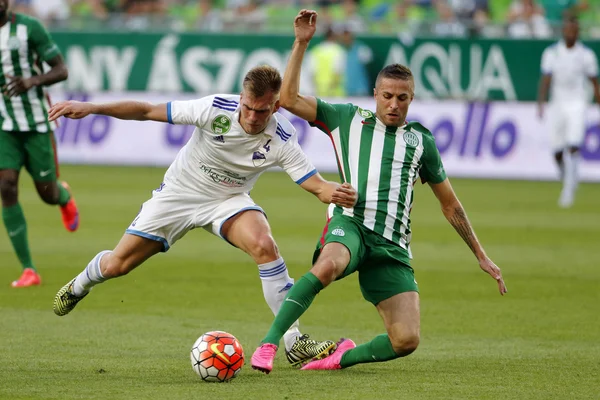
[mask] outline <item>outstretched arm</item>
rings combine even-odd
[[[334,182],[324,180],[321,175],[317,173],[299,185],[305,190],[315,195],[322,202],[328,204],[332,203],[347,208],[352,207],[356,204],[358,197],[356,190],[348,183],[341,184]]]
[[[309,43],[315,32],[316,28],[317,12],[310,10],[301,10],[294,20],[295,41],[293,45],[291,54],[284,75],[280,97],[280,102],[281,106],[296,115],[310,122],[315,121],[317,114],[317,102],[315,98],[311,96],[302,96],[299,92],[300,75],[303,58]]]
[[[502,277],[501,271],[486,254],[477,237],[468,219],[465,211],[462,205],[456,196],[448,179],[447,178],[439,184],[429,184],[440,203],[443,213],[446,218],[469,247],[476,257],[482,270],[483,270],[491,276],[497,281],[500,294],[503,295],[508,291]]]
[[[49,121],[55,120],[62,116],[73,119],[79,119],[91,114],[96,114],[105,115],[124,120],[138,120],[142,121],[149,120],[163,122],[168,122],[167,104],[153,104],[145,102],[131,101],[123,101],[108,103],[91,103],[72,101],[60,102],[52,106],[49,110],[48,117]]]

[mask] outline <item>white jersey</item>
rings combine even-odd
[[[588,86],[590,77],[596,77],[598,74],[598,64],[596,56],[592,50],[579,42],[576,42],[574,46],[570,48],[566,47],[565,43],[561,40],[545,49],[542,56],[541,69],[543,74],[552,76],[550,96],[551,102],[558,103],[587,102],[589,98]]]
[[[196,129],[188,142],[180,151],[165,175],[164,186],[176,191],[209,195],[213,198],[228,198],[234,195],[249,192],[262,172],[269,168],[276,166],[282,167],[296,183],[300,184],[317,172],[299,146],[293,125],[282,115],[275,113],[262,133],[254,135],[247,134],[239,123],[240,109],[240,95],[232,95],[218,94],[191,101],[174,101],[167,104],[168,122],[174,124],[195,125]]]

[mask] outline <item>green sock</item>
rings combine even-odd
[[[275,319],[262,343],[269,343],[278,345],[283,335],[289,328],[308,308],[318,293],[323,289],[323,285],[317,277],[309,272],[303,276],[292,286],[286,299],[282,305]]]
[[[58,203],[61,207],[62,206],[66,205],[69,201],[71,197],[68,191],[58,182],[57,183],[59,191],[59,198]]]
[[[400,357],[394,350],[387,334],[383,334],[376,337],[369,342],[358,346],[345,352],[342,357],[340,363],[341,367],[344,368],[352,366],[356,364],[362,363],[379,362],[391,360]]]
[[[8,234],[18,258],[24,268],[31,268],[35,270],[35,268],[32,262],[28,242],[26,221],[21,207],[18,203],[13,206],[2,208],[2,218]]]

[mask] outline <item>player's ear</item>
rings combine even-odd
[[[280,99],[276,100],[274,107],[273,113],[277,112],[280,108],[280,100],[278,100]]]

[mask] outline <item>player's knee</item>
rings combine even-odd
[[[54,205],[58,204],[59,198],[59,194],[58,190],[57,190],[49,184],[48,184],[38,189],[38,193],[42,201],[50,205]]]
[[[416,333],[403,333],[399,334],[390,336],[390,340],[394,350],[398,356],[406,356],[412,353],[416,350],[418,346],[420,341],[420,336]]]
[[[322,283],[325,287],[326,286],[335,280],[340,274],[340,267],[336,261],[332,258],[326,257],[322,257],[316,262],[311,271]]]
[[[12,203],[16,203],[18,195],[18,184],[17,180],[15,180],[8,178],[2,178],[0,181],[0,193],[3,203],[3,204]]]
[[[273,237],[269,234],[261,234],[256,237],[250,245],[248,249],[250,253],[254,260],[260,263],[264,263],[266,259],[275,259],[279,257],[278,249],[275,241]]]

